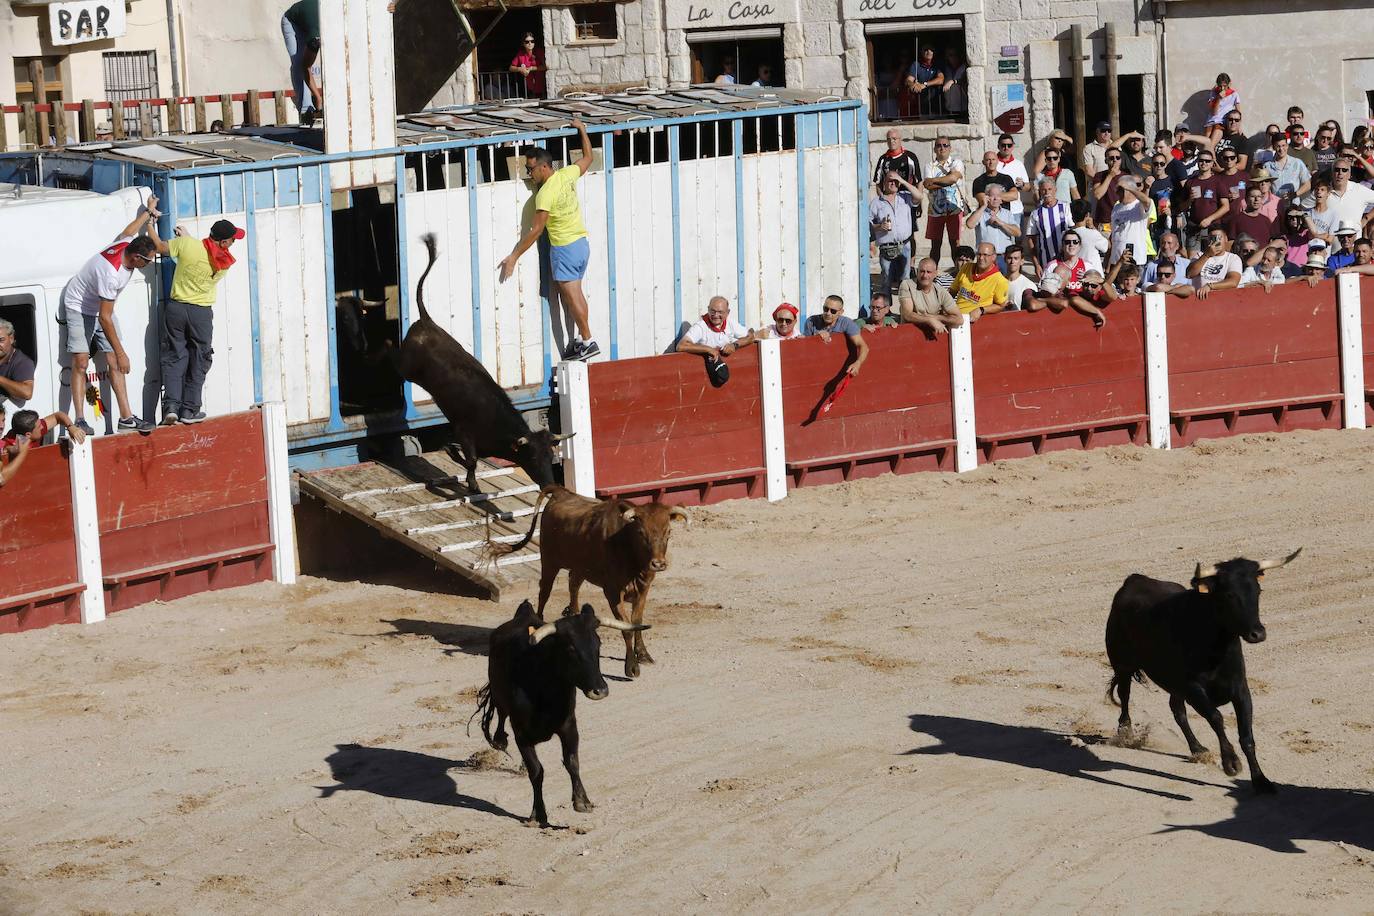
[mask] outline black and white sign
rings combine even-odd
[[[55,46],[71,45],[85,42],[106,40],[123,36],[126,31],[125,0],[67,0],[67,2],[55,2],[49,5],[50,41]]]
[[[844,19],[865,20],[978,13],[982,11],[982,0],[842,0],[842,15]]]
[[[801,21],[797,0],[672,0],[668,5],[666,19],[668,29],[708,29],[778,24]]]

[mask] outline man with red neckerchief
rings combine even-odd
[[[706,359],[708,372],[712,381],[717,387],[730,377],[727,369],[723,361],[740,348],[753,343],[757,337],[753,331],[744,327],[731,318],[728,300],[721,296],[715,296],[709,301],[706,313],[686,331],[675,347],[676,352],[698,354]]]
[[[212,362],[213,312],[218,285],[236,261],[230,250],[235,241],[244,238],[245,232],[227,220],[220,219],[213,224],[206,239],[196,239],[181,233],[169,242],[164,242],[150,229],[150,235],[160,253],[170,255],[176,262],[169,298],[164,305],[161,342],[161,370],[163,386],[163,425],[201,422],[207,418],[201,406],[203,385]]]
[[[960,310],[972,322],[984,316],[1002,311],[1008,303],[1009,281],[998,269],[996,248],[991,242],[985,242],[978,245],[974,263],[961,267],[949,291]]]

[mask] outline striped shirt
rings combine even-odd
[[[1050,207],[1044,205],[1038,206],[1031,212],[1026,233],[1036,237],[1036,260],[1042,268],[1057,257],[1060,250],[1062,237],[1072,224],[1069,205],[1061,201]]]

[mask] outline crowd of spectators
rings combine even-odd
[[[973,321],[1002,310],[1070,312],[1103,326],[1111,302],[1152,290],[1180,298],[1205,298],[1215,290],[1296,283],[1313,285],[1343,272],[1374,274],[1374,133],[1363,124],[1346,137],[1338,120],[1324,120],[1309,131],[1301,106],[1289,108],[1285,125],[1271,124],[1253,140],[1245,127],[1240,93],[1223,72],[1209,94],[1205,121],[1197,134],[1186,124],[1156,133],[1152,143],[1137,130],[1114,136],[1109,122],[1094,124],[1091,141],[1075,152],[1069,133],[1057,128],[1035,155],[1030,169],[1014,154],[1015,138],[1005,133],[974,170],[952,154],[949,138],[936,138],[931,161],[924,165],[893,130],[872,177],[877,191],[869,207],[876,294],[898,299],[900,316],[935,333],[948,328],[949,308],[935,293],[945,290],[963,319]],[[916,262],[916,241],[922,232],[930,244],[929,259]],[[947,243],[952,267],[938,270]],[[964,230],[972,231],[974,248],[961,244]]]

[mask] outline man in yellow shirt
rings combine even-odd
[[[989,242],[978,244],[975,261],[960,268],[949,290],[960,310],[972,322],[988,314],[994,314],[1003,310],[1008,302],[1009,281],[997,268],[995,246]]]
[[[159,253],[170,256],[177,262],[168,299],[164,304],[160,360],[163,389],[163,425],[202,422],[207,418],[202,408],[202,392],[204,381],[212,362],[213,308],[217,294],[217,287],[235,261],[230,249],[236,240],[244,238],[246,232],[229,221],[221,219],[214,223],[206,239],[195,239],[181,234],[167,243],[151,235]]]
[[[583,122],[575,117],[570,124],[579,131],[582,156],[572,164],[555,171],[552,156],[547,149],[528,145],[522,150],[528,175],[537,189],[534,200],[535,212],[530,228],[521,238],[510,254],[500,262],[500,278],[503,283],[512,275],[517,261],[547,230],[553,281],[557,287],[563,304],[576,326],[576,334],[562,354],[564,360],[587,360],[599,354],[599,347],[592,338],[588,320],[588,306],[582,287],[590,252],[587,234],[575,188],[577,182],[589,169],[593,161],[592,145]]]

